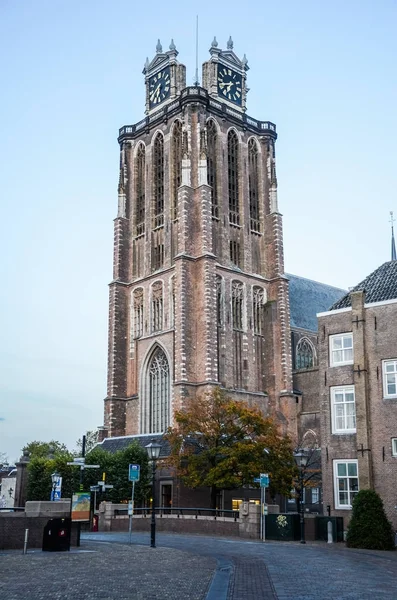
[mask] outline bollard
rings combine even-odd
[[[23,554],[27,554],[27,549],[28,539],[29,529],[25,529],[25,537],[24,541]]]
[[[327,526],[327,533],[328,539],[327,543],[333,543],[333,537],[332,526],[332,522],[330,521],[328,521]]]

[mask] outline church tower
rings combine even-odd
[[[165,53],[159,41],[154,59],[145,63],[146,117],[138,123],[120,128],[120,174],[118,192],[118,212],[114,227],[114,268],[110,291],[108,380],[103,437],[164,432],[173,421],[173,412],[183,408],[186,397],[194,397],[216,386],[224,387],[230,396],[245,400],[277,418],[287,432],[295,428],[295,398],[292,394],[288,288],[288,280],[284,277],[282,219],[278,211],[275,160],[276,126],[272,123],[251,118],[246,113],[248,63],[245,56],[241,59],[234,53],[232,39],[222,51],[215,38],[210,49],[210,59],[203,65],[202,85],[186,87],[186,69],[177,59],[178,53],[173,41]]]

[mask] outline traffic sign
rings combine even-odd
[[[266,473],[261,473],[260,476],[260,486],[263,487],[268,487],[269,485],[269,475]]]
[[[129,481],[136,482],[140,480],[140,465],[136,464],[129,464]]]
[[[254,478],[254,483],[260,483],[260,478],[258,477],[259,478]]]

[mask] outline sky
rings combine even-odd
[[[252,117],[276,123],[279,137],[276,147],[279,207],[284,216],[285,271],[344,288],[355,285],[390,257],[389,211],[397,211],[397,125],[396,32],[397,8],[396,0],[334,0],[330,2],[282,0],[275,2],[202,1],[198,3],[150,1],[104,0],[0,0],[0,67],[2,90],[0,97],[0,274],[3,292],[0,296],[1,334],[0,357],[0,449],[12,462],[19,458],[22,448],[28,441],[58,439],[72,449],[83,433],[103,424],[103,399],[106,394],[108,286],[112,276],[113,220],[116,216],[119,151],[117,142],[118,128],[143,119],[145,95],[142,71],[146,57],[153,59],[158,38],[166,49],[173,37],[181,60],[187,67],[187,85],[194,84],[196,13],[199,17],[199,66],[207,59],[214,34],[223,50],[231,34],[237,56],[246,55],[249,63],[247,113]]]

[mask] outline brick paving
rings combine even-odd
[[[31,552],[25,557],[18,551],[0,552],[1,577],[0,582],[0,600],[84,600],[153,600],[169,598],[173,600],[332,600],[395,600],[397,596],[397,552],[382,552],[346,549],[342,544],[309,543],[303,546],[295,543],[264,543],[202,536],[158,534],[156,550],[149,548],[149,534],[133,533],[133,546],[128,546],[128,534],[84,534],[80,552],[54,553]]]

